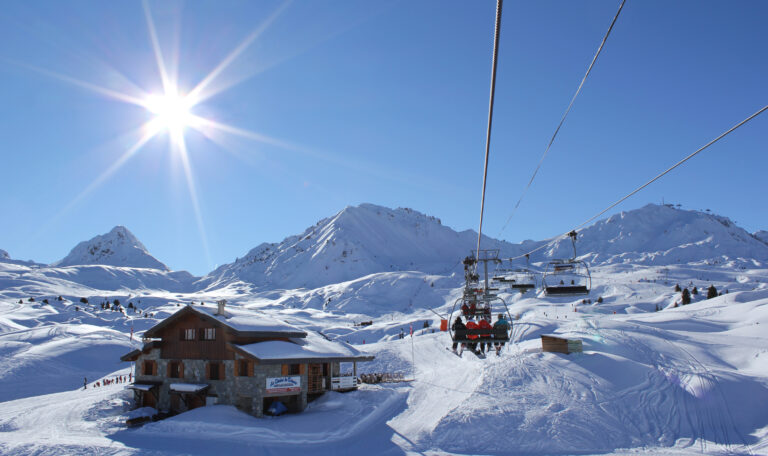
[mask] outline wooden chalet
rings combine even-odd
[[[225,310],[223,302],[217,307],[187,306],[144,332],[145,346],[121,357],[122,361],[135,362],[135,382],[127,387],[133,390],[136,407],[150,407],[172,414],[207,405],[229,404],[256,416],[264,415],[273,401],[279,400],[292,412],[302,411],[309,401],[330,390],[345,391],[357,389],[357,362],[371,361],[373,357],[357,350],[348,344],[327,340],[317,332],[308,332],[253,312]],[[341,372],[342,362],[351,365],[351,371]]]

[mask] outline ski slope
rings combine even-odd
[[[447,334],[417,328],[414,339],[395,337],[401,326],[425,320],[431,313],[428,309],[373,316],[374,325],[357,328],[340,315],[318,309],[285,308],[287,292],[252,298],[232,305],[268,313],[280,311],[291,324],[306,324],[343,338],[369,339],[359,347],[376,355],[375,361],[360,366],[363,372],[404,372],[409,382],[363,386],[358,392],[329,394],[311,404],[305,413],[274,418],[256,419],[227,406],[206,407],[133,430],[123,427],[131,395],[119,385],[82,390],[82,378],[69,378],[67,388],[49,394],[33,382],[25,389],[15,384],[16,397],[0,406],[0,453],[5,454],[209,454],[213,452],[250,450],[266,454],[304,454],[309,450],[323,454],[575,454],[686,454],[715,453],[766,454],[768,450],[768,413],[756,404],[768,404],[768,344],[761,326],[768,325],[767,270],[728,272],[727,267],[671,266],[667,283],[653,282],[654,268],[612,266],[596,270],[595,296],[603,295],[604,304],[581,304],[581,298],[547,298],[533,294],[505,295],[516,321],[512,345],[482,361],[467,351],[460,358],[445,349],[451,343]],[[39,322],[41,328],[7,330],[0,340],[5,351],[25,340],[43,354],[39,367],[55,361],[66,365],[73,351],[58,351],[45,344],[78,349],[69,339],[80,334],[79,344],[97,349],[110,340],[128,350],[130,341],[118,315],[107,327],[74,325],[61,317],[44,316],[43,310],[3,303],[2,318],[19,326]],[[699,295],[691,305],[674,308],[673,284],[687,276],[691,281],[704,272],[718,278],[717,287],[730,287],[728,294],[707,301]],[[539,335],[553,333],[583,340],[583,354],[541,353]],[[90,366],[103,376],[125,374],[128,368],[104,357]],[[159,315],[173,312],[178,296],[144,298]],[[443,304],[434,308],[438,313],[451,311],[452,295],[446,290]],[[31,354],[21,351],[9,358],[23,365]],[[117,313],[94,311],[90,321]],[[22,372],[18,376],[32,380],[33,374]],[[654,312],[658,302],[664,303],[664,310]]]
[[[144,264],[156,261],[132,235],[105,235],[70,256],[71,266],[52,266],[0,257],[0,454],[146,454],[171,455],[235,453],[282,454],[510,454],[525,455],[616,454],[768,454],[768,338],[768,273],[763,232],[751,235],[721,216],[651,205],[612,217],[582,231],[580,254],[590,261],[593,283],[590,296],[548,297],[537,291],[521,294],[505,288],[500,292],[514,321],[512,343],[483,360],[466,351],[461,358],[448,351],[450,337],[438,331],[440,318],[449,317],[462,290],[460,261],[473,233],[457,233],[433,218],[410,210],[364,205],[347,209],[281,244],[266,244],[203,278]],[[400,372],[409,381],[363,386],[356,392],[325,394],[300,414],[257,419],[228,406],[206,407],[134,429],[125,428],[133,396],[119,383],[94,388],[94,382],[130,372],[131,367],[118,358],[140,344],[141,333],[186,305],[209,304],[224,298],[230,308],[271,318],[353,344],[377,358],[359,366],[359,373]],[[543,333],[583,340],[584,353],[567,355],[540,352]],[[539,270],[546,259],[571,247],[555,242],[530,265]],[[682,306],[674,285],[700,290],[690,305]],[[429,238],[430,256],[411,251],[420,238]],[[113,264],[96,264],[89,251],[108,256]],[[723,294],[714,299],[704,299],[710,284]],[[501,249],[514,253],[524,245],[499,243]],[[525,246],[540,245],[548,241],[526,241]]]

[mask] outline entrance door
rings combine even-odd
[[[315,393],[323,391],[323,368],[322,364],[309,364],[308,375],[308,393]]]
[[[156,408],[156,401],[155,397],[153,393],[149,391],[143,391],[142,394],[142,407],[149,407]]]

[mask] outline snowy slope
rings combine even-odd
[[[1,249],[0,250],[0,260],[10,259],[10,258],[9,254],[5,251]]]
[[[212,283],[240,280],[258,285],[266,285],[277,288],[314,288],[329,284],[343,282],[379,272],[402,271],[417,271],[440,274],[460,269],[459,261],[470,253],[477,240],[477,233],[471,230],[457,232],[441,224],[440,220],[411,209],[391,209],[370,204],[364,204],[354,207],[347,207],[332,217],[322,220],[299,235],[287,238],[278,244],[261,244],[233,263],[224,265],[209,274],[208,280]],[[499,248],[507,256],[522,252],[523,247],[484,237],[484,248]]]
[[[116,226],[110,232],[80,243],[72,249],[66,257],[51,266],[59,266],[92,265],[92,264],[168,270],[167,266],[151,256],[142,243],[126,228],[122,226]]]
[[[123,426],[131,395],[119,385],[82,390],[82,374],[90,370],[98,379],[105,375],[125,375],[127,366],[112,360],[111,343],[130,349],[122,314],[89,308],[88,313],[73,311],[71,303],[42,306],[0,303],[0,318],[23,328],[4,330],[0,345],[6,352],[4,369],[16,369],[16,378],[0,378],[4,391],[19,389],[23,393],[0,405],[0,454],[148,454],[169,455],[255,452],[280,455],[319,454],[609,454],[765,454],[768,449],[768,416],[761,405],[768,400],[768,345],[762,328],[768,323],[768,269],[734,270],[723,265],[669,266],[666,283],[657,275],[662,268],[617,264],[596,268],[605,304],[582,305],[580,299],[504,294],[513,315],[521,315],[515,323],[514,344],[483,361],[466,352],[461,359],[444,349],[450,343],[446,333],[417,330],[414,338],[369,337],[429,314],[416,308],[412,313],[374,317],[374,324],[366,328],[347,327],[377,341],[360,347],[377,358],[358,367],[363,372],[403,372],[412,382],[364,386],[355,393],[326,395],[301,414],[258,420],[227,406],[206,407],[132,430]],[[279,292],[267,295],[233,297],[230,306],[278,316],[297,326],[314,325],[333,335],[343,322],[337,315],[310,308],[284,308]],[[673,283],[693,281],[700,288],[709,281],[731,293],[708,301],[697,295],[691,305],[654,312],[654,303],[674,301]],[[585,352],[577,356],[540,352],[539,335],[552,333],[583,340]],[[170,294],[141,299],[162,317],[177,309]],[[42,381],[35,378],[49,366],[69,365],[77,375],[60,371]],[[74,364],[88,346],[92,350],[81,367]],[[387,296],[394,300],[403,292],[395,286]],[[435,310],[442,312],[452,304],[449,300]],[[387,295],[387,287],[379,286],[378,293]],[[79,329],[73,318],[83,319]]]
[[[768,231],[762,230],[756,231],[758,232],[753,233],[753,236],[764,243],[768,244]]]
[[[577,254],[593,263],[627,262],[658,265],[704,261],[724,261],[741,259],[752,259],[764,262],[768,260],[768,246],[725,217],[696,211],[683,210],[661,205],[649,204],[642,208],[614,215],[581,230],[577,243]],[[535,258],[539,259],[572,257],[573,251],[569,238],[557,242]]]

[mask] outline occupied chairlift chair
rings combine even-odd
[[[584,295],[589,294],[591,287],[591,275],[588,266],[584,261],[576,259],[576,251],[575,244],[577,233],[573,231],[568,234],[571,239],[574,251],[574,256],[570,259],[556,259],[549,262],[546,267],[542,280],[542,287],[546,295],[560,296],[579,295]]]
[[[449,329],[453,343],[468,344],[482,342],[509,342],[512,322],[508,309],[504,300],[494,293],[498,288],[489,287],[488,262],[499,263],[498,250],[481,250],[477,256],[473,255],[464,259],[465,281],[465,286],[463,294],[454,304],[449,319],[450,324]],[[508,328],[480,329],[469,329],[454,331],[453,324],[456,316],[463,316],[461,310],[464,304],[475,309],[469,316],[476,318],[488,317],[492,319],[499,314],[504,314],[509,324]],[[480,281],[476,266],[482,261],[484,268],[484,281]],[[479,336],[491,333],[491,339],[480,339]]]
[[[528,268],[529,254],[526,254],[526,268],[513,269],[497,268],[493,277],[493,281],[508,285],[513,289],[518,290],[522,293],[524,293],[528,290],[536,288],[536,275]]]

